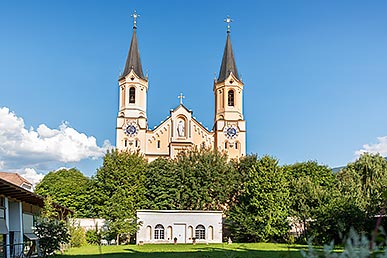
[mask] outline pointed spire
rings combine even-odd
[[[130,47],[127,58],[125,67],[121,77],[122,78],[129,74],[131,70],[134,70],[134,73],[141,78],[145,80],[146,80],[146,78],[143,73],[139,50],[138,45],[136,33],[137,27],[137,18],[140,16],[138,15],[135,10],[132,16],[134,20],[132,39],[131,42]]]
[[[239,77],[233,52],[232,47],[230,36],[230,24],[232,21],[229,16],[224,20],[227,24],[227,36],[226,43],[223,56],[220,70],[218,80],[216,81],[220,82],[224,81],[230,75],[231,71],[235,77],[239,80]]]

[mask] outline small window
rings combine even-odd
[[[129,103],[135,103],[135,87],[131,87],[129,91]]]
[[[128,142],[125,138],[124,143],[124,147],[127,147],[128,146]]]
[[[138,140],[135,140],[135,147],[138,147]]]
[[[205,239],[205,227],[202,225],[198,225],[195,229],[195,238],[198,239]]]
[[[154,233],[154,239],[164,239],[164,228],[161,224],[157,224],[159,225],[156,225]]]
[[[161,143],[159,139],[157,142],[157,148],[159,149],[161,145]]]
[[[201,147],[203,149],[205,149],[205,142],[202,142]]]
[[[238,143],[236,141],[235,145],[235,149],[238,149]]]
[[[225,149],[227,149],[228,145],[227,147],[227,142],[225,142]]]
[[[233,90],[229,90],[228,93],[228,106],[234,106],[234,92]]]

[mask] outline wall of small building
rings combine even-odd
[[[138,221],[140,225],[136,237],[136,244],[147,243],[173,243],[175,237],[178,243],[193,243],[194,237],[197,244],[198,243],[222,243],[222,211],[160,211],[142,210],[137,212]]]

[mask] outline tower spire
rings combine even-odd
[[[124,70],[120,78],[122,78],[129,74],[132,69],[136,75],[145,80],[146,80],[146,78],[143,73],[138,44],[136,33],[137,27],[137,18],[141,15],[138,15],[135,10],[134,12],[131,16],[133,17],[133,31],[132,38]]]
[[[239,77],[233,52],[232,47],[230,36],[230,24],[233,20],[228,16],[227,17],[224,21],[227,23],[227,34],[226,43],[223,56],[220,70],[219,75],[217,82],[221,82],[225,80],[230,74],[231,72],[239,81]]]

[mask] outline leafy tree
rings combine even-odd
[[[74,168],[69,169],[63,169],[56,171],[49,172],[37,186],[36,185],[35,192],[38,194],[44,196],[51,196],[53,201],[75,211],[74,217],[90,217],[90,213],[88,209],[85,209],[86,205],[89,201],[88,196],[88,192],[90,185],[90,179],[85,176],[78,170]]]
[[[297,163],[283,167],[288,174],[289,190],[290,196],[289,194],[290,213],[295,223],[302,223],[305,229],[307,227],[307,221],[314,218],[319,211],[320,207],[327,204],[332,196],[332,188],[334,185],[335,178],[330,168],[324,165],[320,165],[314,161],[309,161],[307,162]],[[303,240],[307,241],[307,236],[305,236]]]
[[[174,160],[158,159],[152,162],[148,167],[146,183],[148,203],[148,207],[154,209],[198,209],[211,210],[226,209],[232,201],[232,197],[236,191],[236,186],[237,174],[232,164],[228,163],[227,156],[223,153],[206,149],[194,150],[183,152]]]
[[[145,206],[145,189],[144,185],[147,162],[139,153],[131,153],[114,150],[109,152],[105,155],[102,167],[98,169],[95,179],[95,185],[98,192],[98,200],[100,203],[102,217],[108,221],[109,230],[116,236],[118,245],[121,236],[135,233],[137,229],[136,218],[136,210]]]
[[[41,213],[41,217],[39,218],[35,227],[35,233],[39,238],[39,243],[42,256],[45,257],[52,255],[56,251],[61,249],[61,244],[67,244],[70,240],[70,235],[66,223],[62,221],[57,220],[58,213],[56,212],[54,207],[52,203],[52,199],[49,197],[45,199],[45,204],[44,208]]]
[[[145,185],[146,189],[146,197],[148,201],[147,208],[158,210],[169,209],[173,210],[178,208],[177,198],[179,190],[178,183],[177,185],[178,178],[176,161],[175,163],[173,160],[168,159],[158,158],[150,163],[147,168]]]
[[[359,157],[359,159],[352,163],[350,163],[341,171],[337,175],[340,190],[342,194],[352,198],[360,208],[370,216],[374,216],[379,214],[385,202],[384,193],[387,187],[387,160],[378,154],[371,154],[365,153]]]
[[[247,173],[247,179],[244,184],[244,189],[238,198],[236,203],[231,209],[229,213],[228,221],[233,237],[240,241],[252,242],[265,241],[283,240],[287,234],[289,228],[287,219],[288,215],[288,200],[289,194],[286,176],[283,170],[278,164],[277,160],[268,156],[264,156],[256,160]]]
[[[325,243],[333,239],[338,243],[341,239],[341,235],[347,235],[352,227],[361,234],[370,234],[375,227],[378,215],[384,215],[385,200],[385,192],[387,185],[387,162],[384,158],[377,154],[363,154],[359,159],[352,163],[350,163],[338,173],[335,187],[332,187],[332,198],[327,204],[319,208],[310,227],[311,232],[314,236],[317,243]]]

